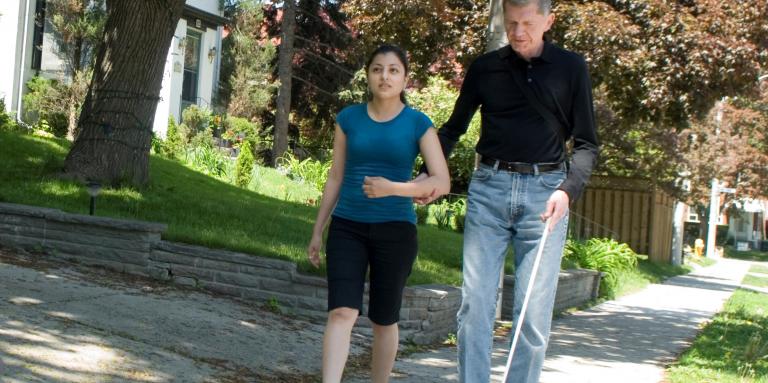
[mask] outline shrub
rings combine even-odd
[[[569,240],[566,245],[564,251],[564,256],[568,262],[574,263],[581,267],[599,271],[603,274],[600,285],[600,296],[610,299],[614,298],[618,284],[618,278],[621,272],[631,270],[637,266],[638,255],[625,243],[620,243],[612,239],[604,238],[592,238],[585,242]]]
[[[246,141],[242,144],[240,152],[237,158],[235,174],[235,183],[241,187],[246,187],[251,183],[254,164],[254,158],[249,141]]]
[[[418,91],[409,93],[409,102],[417,109],[430,116],[436,128],[440,128],[449,118],[458,94],[457,90],[451,87],[447,81],[438,77],[431,77],[428,82],[427,86]],[[475,162],[475,146],[479,137],[480,125],[480,117],[477,113],[471,121],[467,131],[460,139],[454,148],[449,159],[449,167],[452,183],[457,186],[457,190],[465,190],[471,177]],[[421,167],[421,161],[417,162],[417,167]]]
[[[417,220],[417,225],[422,225],[426,223],[429,213],[429,206],[427,205],[422,205],[416,204],[415,207],[415,212]]]
[[[206,108],[202,108],[193,104],[184,109],[182,113],[182,121],[183,127],[180,126],[180,130],[183,136],[184,142],[189,142],[194,137],[200,133],[212,127],[212,114],[210,110]]]
[[[58,137],[66,137],[68,126],[67,108],[66,85],[62,85],[57,81],[35,76],[26,83],[28,91],[23,97],[24,111],[24,118],[32,123],[35,128],[52,134]]]
[[[6,106],[5,105],[5,99],[0,97],[0,131],[5,131],[16,132],[20,130],[20,127],[16,123],[12,117],[5,111]]]
[[[228,116],[225,125],[227,133],[236,141],[242,143],[247,141],[250,142],[251,150],[252,151],[259,147],[262,141],[260,135],[261,125],[255,122],[252,122],[245,118],[233,116]]]
[[[184,152],[184,146],[178,125],[176,123],[175,119],[172,115],[168,120],[168,126],[165,140],[162,142],[160,154],[171,159],[177,159]]]
[[[332,163],[331,159],[325,161],[315,160],[311,158],[300,160],[289,152],[287,152],[281,159],[281,163],[288,171],[288,175],[293,179],[300,182],[306,182],[314,186],[318,191],[322,191],[327,180],[328,174]]]
[[[454,212],[452,208],[452,204],[446,200],[442,200],[439,204],[433,204],[431,211],[434,218],[437,224],[438,228],[445,229],[449,229],[451,226],[451,222]]]
[[[454,223],[454,227],[456,231],[462,233],[464,232],[466,213],[466,199],[459,199],[452,203],[452,209],[454,212],[453,217]]]

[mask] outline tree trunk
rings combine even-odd
[[[488,42],[486,46],[486,52],[494,51],[504,46],[508,43],[504,25],[503,2],[505,0],[490,0],[490,13],[488,31]]]
[[[76,77],[74,77],[78,75],[74,75],[72,89],[70,89],[70,94],[68,100],[68,125],[67,134],[66,138],[71,141],[74,140],[76,134],[77,128],[77,101],[75,95],[75,86],[74,81],[77,81]]]
[[[273,155],[272,159],[275,166],[276,166],[280,157],[286,152],[288,144],[287,136],[291,103],[292,65],[294,53],[295,5],[293,0],[285,0],[281,25],[282,33],[279,54],[278,71],[280,83],[280,87],[278,92],[277,107],[274,131]]]
[[[107,18],[102,39],[96,59],[93,76],[83,105],[78,124],[78,132],[72,148],[66,158],[65,172],[76,179],[96,181],[113,186],[129,184],[138,187],[145,186],[149,179],[149,169],[148,162],[152,136],[152,128],[168,49],[184,5],[185,0],[157,0],[135,1],[107,0]]]

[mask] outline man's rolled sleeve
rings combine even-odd
[[[574,140],[573,154],[567,178],[559,188],[568,194],[571,203],[575,202],[580,196],[588,182],[595,165],[599,152],[599,146],[596,131],[591,83],[587,66],[583,58],[579,57],[577,72],[581,74],[576,76],[571,114],[571,120],[573,125],[572,136]]]

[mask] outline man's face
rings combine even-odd
[[[504,11],[505,27],[508,39],[511,46],[519,55],[528,60],[541,54],[543,46],[543,34],[550,29],[554,20],[554,15],[550,12],[547,16],[539,12],[538,3],[535,1],[527,5],[519,6],[505,5]]]

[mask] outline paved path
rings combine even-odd
[[[40,261],[34,264],[22,264],[0,251],[0,383],[59,382],[318,382],[323,326],[267,312],[259,307],[216,296],[105,272]],[[661,381],[665,365],[687,346],[701,324],[717,313],[749,268],[749,261],[722,260],[717,264],[686,276],[673,278],[662,285],[653,285],[641,292],[560,318],[554,322],[553,333],[542,379],[542,383],[655,383]],[[392,382],[434,383],[457,381],[454,348],[445,347],[413,354],[397,362]],[[494,350],[494,378],[499,381],[505,360],[507,339],[497,338]],[[358,363],[364,358],[366,339],[355,335],[352,353]],[[357,383],[368,382],[363,372],[347,381]]]
[[[236,302],[231,299],[87,268],[75,268],[59,264],[21,264],[13,259],[4,257],[0,249],[0,383],[68,382],[178,382],[182,383],[211,382],[239,383],[244,382],[314,382],[321,360],[322,326],[274,314],[259,307]],[[356,336],[352,355],[363,355],[365,339]]]
[[[674,277],[662,284],[654,284],[640,292],[568,315],[553,322],[553,328],[541,383],[656,383],[662,380],[666,364],[674,360],[676,356],[687,347],[696,334],[701,324],[716,314],[738,285],[750,266],[750,262],[722,259],[716,265],[701,269],[685,276]],[[458,381],[455,360],[455,348],[443,348],[409,356],[397,362],[395,367],[397,374],[391,382],[432,383]],[[501,381],[509,339],[497,337],[493,349],[494,382]],[[366,381],[365,376],[359,376],[351,382],[361,383]]]

